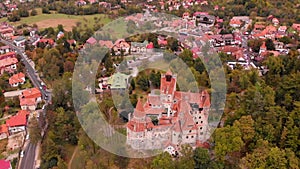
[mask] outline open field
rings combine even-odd
[[[70,31],[74,25],[75,27],[77,22],[81,22],[81,27],[84,28],[89,28],[93,29],[95,24],[105,24],[109,22],[110,22],[110,20],[107,16],[103,14],[87,15],[69,15],[63,14],[53,13],[51,14],[39,14],[35,16],[25,17],[26,18],[21,18],[21,20],[16,22],[10,22],[11,25],[17,26],[22,24],[26,24],[30,25],[37,24],[39,27],[41,29],[49,27],[57,27],[57,25],[61,24],[64,26],[65,30]],[[7,18],[2,18],[1,20],[0,18],[0,22],[8,22]]]

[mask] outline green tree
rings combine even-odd
[[[267,39],[265,43],[266,43],[267,50],[275,50],[275,46],[272,40],[273,39]]]
[[[169,153],[165,152],[164,152],[160,154],[155,157],[152,162],[151,168],[156,169],[174,169],[175,167],[174,163],[172,159],[172,158]]]
[[[32,117],[28,126],[29,132],[29,134],[30,142],[34,144],[37,144],[41,139],[41,129],[38,122],[37,118],[33,117],[33,119]]]
[[[176,163],[176,168],[183,169],[188,169],[195,168],[195,162],[193,158],[193,150],[191,146],[189,145],[182,145],[181,147],[180,154],[181,154],[177,160]]]
[[[225,127],[216,129],[214,135],[214,139],[215,145],[214,149],[218,158],[222,159],[220,160],[225,160],[225,156],[230,154],[231,153],[235,152],[239,152],[244,145],[244,143],[242,139],[242,134],[240,130],[237,126],[227,126]]]
[[[194,151],[194,158],[193,156],[195,163],[195,169],[207,169],[209,168],[210,160],[211,162],[210,158],[209,153],[207,149],[200,148],[196,148]]]

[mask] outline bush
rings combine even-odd
[[[30,14],[32,16],[33,16],[37,15],[37,11],[34,9],[33,9]]]
[[[50,14],[50,12],[48,8],[47,7],[43,7],[42,9],[42,13],[45,14]]]

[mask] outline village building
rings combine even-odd
[[[118,72],[114,74],[108,78],[107,82],[108,88],[110,88],[112,90],[124,90],[128,87],[129,81],[129,77],[131,77],[127,75],[119,72]]]
[[[208,114],[210,107],[210,97],[207,91],[203,91],[198,93],[176,91],[177,76],[169,71],[167,73],[162,75],[161,78],[160,94],[150,93],[147,98],[147,101],[143,104],[141,100],[139,99],[134,112],[128,116],[127,131],[127,143],[134,149],[142,149],[146,150],[163,149],[172,154],[176,153],[182,144],[189,144],[193,147],[202,146],[208,137]]]
[[[8,129],[8,131],[10,135],[15,133],[25,131],[27,124],[27,120],[30,113],[29,111],[24,110],[20,110],[18,113],[7,120],[6,121],[6,125]]]
[[[0,75],[4,73],[4,72],[8,72],[12,73],[17,69],[17,65],[18,61],[17,58],[4,58],[6,59],[1,59],[0,62]]]
[[[117,55],[123,55],[121,54],[125,55],[129,54],[130,49],[130,45],[129,43],[124,40],[126,39],[118,39],[114,44],[113,48],[112,49],[115,53]]]
[[[3,54],[11,52],[12,50],[9,46],[5,45],[7,46],[1,46],[0,49],[0,54]]]
[[[40,90],[37,88],[32,88],[30,89],[24,90],[20,96],[19,95],[20,105],[22,110],[32,110],[30,111],[36,110],[37,105],[40,101],[41,103],[41,95],[42,97]]]
[[[25,47],[25,43],[26,39],[24,36],[19,36],[14,39],[13,40],[14,44],[18,47]]]
[[[14,36],[15,32],[14,28],[7,24],[3,23],[0,25],[0,34],[2,38],[6,39],[10,39]]]
[[[9,79],[9,83],[12,87],[16,87],[20,85],[20,84],[24,84],[25,82],[25,74],[21,72],[22,73],[15,74],[11,77]]]

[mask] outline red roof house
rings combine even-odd
[[[9,83],[12,87],[16,87],[20,84],[24,84],[25,80],[25,76],[24,73],[20,72],[21,73],[15,74],[11,77],[9,79]]]
[[[41,93],[39,89],[35,88],[30,88],[32,89],[28,89],[22,92],[22,95],[19,96],[20,104],[22,110],[35,110],[37,105],[41,100]]]
[[[6,125],[10,133],[14,133],[22,131],[24,131],[27,124],[27,120],[28,116],[30,113],[29,111],[24,110],[20,110],[17,114],[6,120]]]

